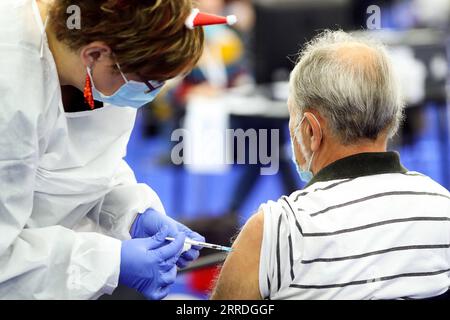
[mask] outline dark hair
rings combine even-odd
[[[59,0],[54,3],[50,11],[50,26],[56,34],[57,39],[76,51],[95,41],[102,41],[110,47],[123,72],[128,73],[136,73],[147,79],[163,81],[189,71],[196,65],[202,54],[204,46],[204,34],[202,28],[197,28],[193,31],[185,27],[185,21],[191,12],[193,7],[192,0]],[[67,8],[74,5],[78,6],[81,11],[81,29],[70,30],[67,26],[68,13]]]

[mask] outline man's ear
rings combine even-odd
[[[111,60],[112,51],[109,46],[104,43],[99,41],[95,41],[82,48],[80,52],[80,57],[84,65],[92,67],[95,63],[105,61]]]
[[[309,132],[308,133],[310,137],[310,145],[312,152],[316,152],[320,147],[322,142],[323,136],[323,132],[322,127],[319,121],[320,117],[319,115],[316,115],[310,112],[305,112],[305,116],[309,124],[308,128]]]

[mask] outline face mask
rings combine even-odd
[[[92,88],[94,99],[102,102],[121,107],[131,107],[137,109],[153,101],[160,92],[164,83],[154,82],[153,81],[148,84],[141,82],[133,81],[129,81],[121,71],[119,65],[117,65],[122,76],[126,83],[118,89],[113,95],[107,96],[98,91],[95,87],[92,75],[92,70],[88,66],[87,71],[92,83]]]
[[[301,180],[306,183],[309,183],[313,178],[313,173],[311,170],[312,164],[315,154],[314,153],[309,157],[309,153],[303,143],[303,137],[300,128],[305,118],[305,115],[300,122],[300,123],[295,131],[294,136],[292,140],[293,157],[293,161],[296,166],[296,168]],[[302,153],[304,156],[307,163],[307,167],[308,168],[304,169],[299,165],[295,156],[294,139],[297,139],[297,135],[299,135],[299,140],[298,142],[300,146]],[[313,115],[318,124],[320,129],[320,124],[316,117]],[[309,160],[306,158],[310,157]]]
[[[312,180],[314,175],[313,174],[311,170],[312,163],[314,156],[314,152],[313,154],[308,162],[308,165],[306,170],[303,170],[295,158],[295,154],[293,160],[296,165],[297,172],[300,178],[303,182],[308,183]]]
[[[293,147],[293,152],[292,161],[295,165],[297,172],[300,178],[303,182],[307,183],[311,181],[313,177],[313,173],[309,170],[311,169],[305,170],[304,171],[298,163],[295,157],[294,149]],[[311,157],[310,164],[311,165],[313,157]]]

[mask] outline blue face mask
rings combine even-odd
[[[314,152],[313,154],[308,162],[307,170],[303,170],[300,165],[299,165],[295,156],[294,145],[292,142],[292,150],[293,148],[292,155],[292,160],[296,167],[298,175],[303,182],[308,183],[312,180],[313,176],[313,174],[311,170],[312,163],[314,156]]]
[[[303,170],[299,164],[298,164],[296,158],[295,160],[295,155],[294,153],[293,162],[294,162],[296,166],[297,172],[300,178],[303,182],[308,183],[312,180],[314,176],[312,170],[311,172],[311,167],[314,156],[314,154],[312,155],[308,165],[307,170]]]
[[[302,170],[302,169],[298,164],[297,166],[297,170],[299,177],[300,175],[300,180],[307,183],[311,181],[314,176],[314,175],[311,170],[312,159],[314,158],[314,153],[309,163],[308,168],[307,170]]]
[[[109,104],[120,107],[131,107],[137,109],[153,101],[160,92],[164,83],[161,83],[154,81],[146,83],[128,80],[122,72],[119,65],[117,65],[122,76],[126,83],[118,89],[113,95],[107,96],[103,94],[95,88],[95,85],[93,80],[91,68],[87,68],[88,75],[90,76],[92,84],[92,88],[94,99]]]
[[[293,150],[292,155],[293,153],[292,160],[295,165],[300,178],[303,182],[308,183],[313,179],[314,175],[311,169],[315,153],[312,154],[310,160],[309,158],[309,162],[307,159],[308,164],[306,170],[303,170],[300,165],[299,165],[295,156],[294,142],[292,142],[292,148]],[[302,140],[303,140],[301,135],[300,133],[300,137],[301,141],[298,141],[299,144],[301,148],[305,158],[306,160],[306,155],[307,153]],[[301,125],[305,118],[305,115],[300,122],[300,123],[295,131],[294,137],[293,137],[292,141],[297,138],[298,133],[300,129]],[[320,125],[319,121],[314,117],[318,124]]]

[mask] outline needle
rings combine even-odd
[[[201,247],[208,248],[221,251],[232,252],[232,248],[219,245],[202,242],[200,242],[187,238],[186,237],[185,243],[190,245],[197,246]],[[174,241],[175,239],[170,237],[166,237],[166,240],[169,241]]]

